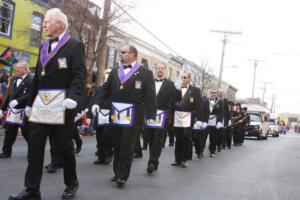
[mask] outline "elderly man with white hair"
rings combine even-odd
[[[21,132],[26,141],[28,140],[27,122],[26,122],[28,118],[24,117],[24,112],[26,105],[27,99],[28,101],[29,92],[32,86],[32,76],[28,73],[29,69],[28,63],[24,61],[19,61],[16,65],[16,77],[11,79],[10,84],[9,91],[2,106],[0,110],[0,116],[2,116],[3,110],[7,110],[7,115],[5,123],[5,135],[3,143],[2,153],[0,154],[0,158],[7,158],[11,157],[12,147],[16,139],[18,133],[18,129],[21,128]]]
[[[47,137],[51,135],[55,139],[57,150],[62,160],[64,173],[64,182],[66,187],[61,197],[63,199],[73,199],[79,187],[76,171],[76,164],[74,152],[73,135],[75,112],[75,108],[80,98],[83,94],[86,82],[86,70],[83,43],[73,38],[67,33],[68,23],[67,18],[63,12],[56,8],[52,8],[46,14],[43,23],[43,31],[49,38],[41,47],[33,81],[33,86],[29,96],[25,113],[29,118],[28,157],[28,165],[25,177],[25,190],[19,194],[10,196],[9,200],[41,200],[40,185],[43,171],[44,153]]]

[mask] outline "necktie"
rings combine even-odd
[[[183,86],[180,88],[187,88],[187,86]]]
[[[132,68],[132,65],[124,65],[124,69],[131,68]]]

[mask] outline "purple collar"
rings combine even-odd
[[[67,33],[65,33],[61,39],[59,41],[56,47],[49,53],[48,52],[49,47],[50,43],[49,41],[50,39],[45,42],[43,46],[41,51],[41,55],[40,60],[44,68],[49,61],[60,49],[70,38],[70,35]]]
[[[139,69],[140,65],[137,61],[135,64],[130,70],[127,74],[125,74],[124,69],[124,64],[121,65],[118,70],[118,74],[121,84],[123,84],[130,78],[131,78],[132,75]]]

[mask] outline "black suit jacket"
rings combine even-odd
[[[35,74],[33,82],[33,86],[31,91],[27,105],[31,107],[39,89],[67,89],[67,97],[78,102],[84,94],[84,90],[86,85],[87,70],[86,69],[83,43],[71,37],[58,51],[49,61],[45,67],[45,76],[41,76],[42,68],[42,64],[40,60],[40,55],[39,55],[37,63],[35,70]],[[67,67],[61,69],[59,68],[58,59],[61,58],[66,58],[67,63]]]
[[[224,127],[228,126],[228,123],[230,119],[230,112],[228,107],[229,105],[228,99],[224,98],[223,100],[224,104]]]
[[[182,98],[182,94],[181,90],[176,90],[174,111],[175,110],[182,111],[192,112],[196,118],[200,120],[202,119],[201,104],[201,94],[200,89],[197,88],[193,86],[189,85],[189,86],[184,96]]]
[[[202,96],[201,99],[202,105],[201,103],[203,113],[202,116],[203,116],[202,121],[208,123],[209,119],[210,110],[209,105],[209,100],[206,96]]]
[[[162,84],[160,89],[157,95],[156,94],[157,104],[157,109],[166,111],[170,111],[172,106],[174,103],[174,98],[176,93],[176,89],[173,82],[167,79],[165,79]]]
[[[5,110],[7,109],[9,102],[13,100],[17,100],[18,101],[18,105],[14,108],[18,109],[22,109],[26,107],[26,105],[29,95],[30,90],[31,92],[32,87],[32,83],[33,77],[28,73],[27,75],[22,81],[18,87],[16,86],[17,78],[13,78],[11,81],[9,90],[4,102],[3,101],[2,109]]]
[[[219,122],[223,122],[224,116],[224,103],[223,99],[219,99],[217,103],[214,106],[212,110],[212,112],[210,112],[210,114],[215,115],[216,115],[217,119],[217,123]]]
[[[139,69],[123,84],[123,88],[120,88],[121,83],[120,82],[118,74],[118,68],[114,68],[109,75],[107,81],[103,84],[102,89],[100,95],[97,95],[96,99],[96,103],[101,107],[104,103],[108,101],[112,101],[128,103],[134,103],[135,105],[136,116],[135,117],[135,124],[139,124],[143,123],[145,116],[147,120],[148,119],[155,119],[157,107],[156,106],[156,98],[155,85],[152,72],[144,67],[139,67]],[[141,83],[140,88],[136,88],[136,82]]]

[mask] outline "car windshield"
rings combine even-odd
[[[250,114],[250,121],[257,122],[261,122],[261,117],[259,115],[255,114]]]
[[[270,121],[269,124],[270,125],[275,125],[275,122],[274,121]]]

